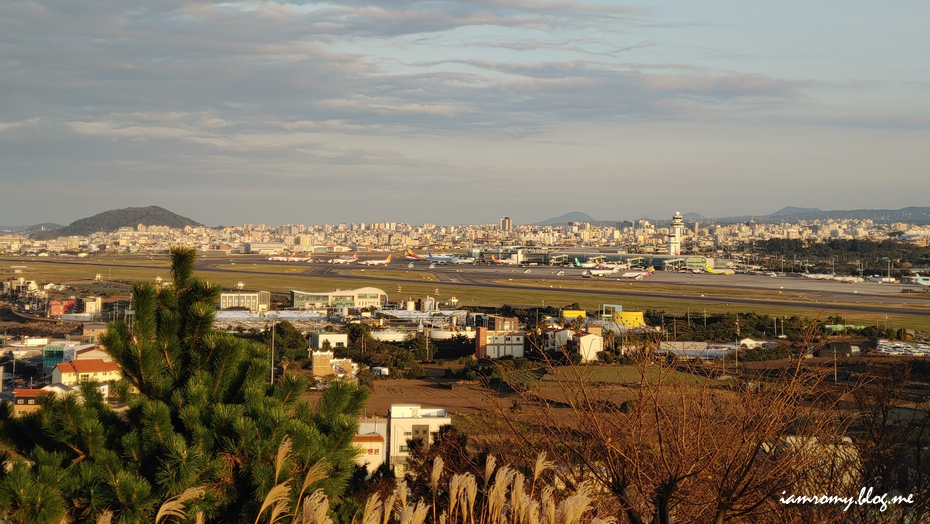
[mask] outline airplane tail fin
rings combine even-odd
[[[386,260],[388,262],[390,262],[392,257],[392,254],[389,254]]]

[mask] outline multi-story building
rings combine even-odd
[[[477,358],[483,358],[496,359],[508,356],[516,358],[523,358],[525,350],[525,333],[519,329],[518,319],[514,317],[504,317],[492,315],[475,315],[476,331],[476,349],[475,354]]]
[[[420,439],[425,446],[429,447],[434,441],[435,435],[442,426],[451,424],[451,418],[445,409],[437,408],[425,408],[415,404],[395,404],[390,407],[388,422],[388,457],[390,466],[394,469],[395,476],[402,477],[404,473],[407,459],[410,452],[410,441]]]
[[[245,292],[237,291],[227,291],[220,294],[219,309],[239,308],[243,308],[253,312],[262,311],[266,311],[270,308],[271,298],[270,292],[264,291]]]

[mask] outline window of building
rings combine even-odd
[[[400,451],[403,452],[407,452],[409,451],[409,447],[405,445],[401,445],[403,446],[400,446]]]
[[[33,405],[35,404],[35,399],[28,399],[26,404]]]

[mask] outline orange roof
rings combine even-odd
[[[353,438],[353,442],[384,442],[384,437],[378,434],[372,435],[358,435]]]
[[[52,395],[53,392],[46,390],[40,389],[16,388],[12,391],[15,398],[34,398],[39,396],[48,395]]]
[[[107,372],[116,372],[120,370],[119,365],[114,362],[107,362],[101,359],[90,359],[82,360],[74,360],[69,363],[56,364],[57,369],[63,373],[76,373],[81,374]]]

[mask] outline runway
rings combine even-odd
[[[641,280],[624,279],[614,275],[602,278],[582,278],[583,269],[540,266],[523,268],[487,265],[447,265],[416,261],[408,268],[409,261],[399,260],[386,266],[368,267],[352,264],[304,263],[305,269],[296,273],[287,273],[289,277],[335,278],[364,281],[379,280],[378,271],[391,271],[391,282],[423,284],[423,272],[433,275],[437,284],[495,289],[607,296],[625,295],[660,300],[664,299],[685,300],[703,304],[732,304],[803,309],[818,313],[822,310],[901,315],[930,315],[930,296],[921,285],[867,283],[849,284],[833,281],[810,280],[798,277],[774,277],[742,274],[722,275],[682,273],[661,271]],[[221,271],[238,271],[229,267],[229,259],[214,260],[206,259],[198,262],[198,270]],[[296,267],[294,262],[270,262],[264,259],[235,258],[239,264],[251,264]],[[280,272],[249,269],[249,273],[281,276]],[[611,289],[596,289],[588,286],[606,286],[609,281]]]

